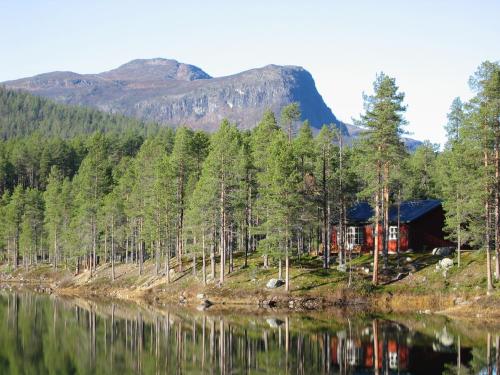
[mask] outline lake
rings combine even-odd
[[[499,325],[480,322],[455,321],[440,316],[426,315],[378,317],[337,311],[327,312],[289,313],[255,309],[223,312],[214,307],[205,311],[178,306],[157,308],[113,301],[98,302],[81,299],[70,299],[24,292],[1,292],[0,297],[0,374],[267,374],[496,374],[500,359],[498,350],[500,330]]]

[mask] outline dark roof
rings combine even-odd
[[[428,200],[406,201],[400,203],[400,223],[408,223],[414,221],[427,213],[440,206],[441,206],[441,201],[437,200]],[[359,202],[349,209],[347,213],[347,221],[350,223],[365,223],[370,222],[374,214],[372,207],[366,202]],[[397,206],[392,206],[389,211],[389,221],[393,223],[397,222]]]

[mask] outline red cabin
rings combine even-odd
[[[444,228],[445,218],[441,202],[437,200],[402,201],[399,207],[394,206],[389,209],[389,226],[388,249],[391,254],[397,252],[399,239],[399,251],[405,251],[411,249],[415,251],[421,251],[430,250],[436,247],[453,246],[452,242],[445,240]],[[373,220],[374,212],[371,206],[365,202],[359,202],[348,211],[345,238],[346,247],[351,248],[356,252],[371,252],[374,248],[374,227]],[[334,223],[332,234],[332,248],[333,252],[338,252],[338,225]],[[383,250],[382,237],[383,229],[381,224],[379,230],[379,251]],[[398,234],[398,215],[400,224]]]

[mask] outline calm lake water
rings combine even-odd
[[[28,293],[0,293],[0,374],[263,374],[468,374],[496,374],[500,359],[498,350],[500,329],[493,325],[452,321],[438,316],[400,316],[383,319],[333,313],[289,314],[261,310],[226,313],[182,309],[178,307],[156,309],[128,304],[109,302],[100,303],[76,299],[64,299]]]

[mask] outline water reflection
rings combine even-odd
[[[499,349],[499,330],[491,327],[456,324],[441,318],[415,319],[402,318],[404,325],[390,320],[334,317],[330,314],[300,315],[241,313],[223,314],[172,309],[158,310],[114,303],[98,303],[82,300],[69,300],[26,293],[0,294],[0,374],[253,374],[257,373],[288,374],[463,374],[474,373],[495,374],[500,362]]]

